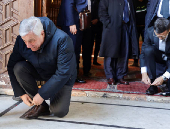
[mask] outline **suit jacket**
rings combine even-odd
[[[159,6],[160,0],[148,0],[147,9],[147,13],[145,17],[145,30],[147,30],[147,28],[151,26],[152,21],[157,14],[157,13]]]
[[[102,39],[100,50],[100,56],[104,57],[108,57],[117,58],[120,56],[120,50],[122,46],[121,45],[122,24],[123,18],[124,0],[101,0],[99,4],[99,16],[100,20],[103,24],[103,28]],[[135,13],[132,0],[128,0],[130,7],[130,22],[131,30],[130,39],[132,51],[132,55],[130,56],[138,57],[138,39],[136,27],[135,17]]]
[[[136,25],[145,25],[145,18],[147,10],[146,11],[147,7],[148,0],[144,0],[141,2],[138,0],[133,0],[134,7],[136,14]]]
[[[154,37],[153,34],[154,30],[153,26],[149,28],[148,28],[147,32],[145,36],[145,39],[142,45],[142,48],[140,58],[140,66],[142,67],[146,66],[145,61],[145,56],[144,52],[145,48],[147,48],[149,46],[153,46],[157,49],[159,50],[159,39],[158,37]],[[167,71],[170,72],[170,35],[169,33],[166,43],[165,54],[167,57],[168,68]]]
[[[58,16],[57,21],[57,25],[60,26],[67,26],[79,24],[79,13],[83,11],[87,6],[87,4],[88,0],[62,0]]]
[[[91,20],[98,19],[98,21],[96,25],[91,24],[92,29],[96,32],[101,31],[102,31],[102,24],[100,20],[99,21],[98,13],[98,9],[100,0],[91,0]]]

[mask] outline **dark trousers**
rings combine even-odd
[[[145,26],[143,25],[137,25],[138,38],[138,42],[141,34],[142,40],[143,42],[144,40],[144,34]],[[138,63],[138,59],[134,59],[134,62],[137,63]],[[140,54],[140,47],[139,49],[139,56]],[[139,46],[139,45],[138,44],[138,46]]]
[[[79,66],[80,60],[79,62],[80,58],[81,47],[82,41],[82,31],[80,31],[79,26],[80,25],[76,25],[77,29],[77,34],[73,35],[70,31],[70,30],[69,26],[62,26],[62,28],[61,29],[69,35],[73,41],[75,54],[76,55],[77,69],[77,71],[78,69],[77,74],[79,70]]]
[[[145,61],[147,68],[147,70],[149,77],[152,81],[152,82],[158,77],[162,75],[166,70],[166,68],[165,67],[161,67],[163,68],[161,69],[158,68],[160,67],[157,67],[157,66],[158,62],[159,64],[158,66],[162,65],[162,66],[166,66],[168,65],[166,61],[162,59],[162,54],[164,54],[164,53],[160,51],[153,46],[147,46],[145,49],[144,53],[145,55]],[[167,83],[167,85],[170,92],[170,78]],[[161,71],[162,74],[158,76],[157,75],[157,70],[159,70],[159,74],[160,73],[160,69]]]
[[[93,52],[94,38],[95,40],[95,44],[94,55],[93,62],[97,62],[97,57],[99,53],[101,41],[102,33],[102,25],[98,26],[94,25],[92,25],[91,30],[92,28],[91,41],[92,46],[92,50]]]
[[[83,30],[82,43],[82,51],[83,65],[83,70],[84,74],[88,73],[90,71],[91,67],[91,61],[92,47],[93,47],[91,43],[91,28],[87,28],[89,29]]]
[[[144,41],[144,34],[145,26],[143,25],[144,26],[140,25],[137,25],[138,38],[140,38],[140,34],[142,38],[142,41]]]
[[[164,54],[164,53],[160,51],[156,48],[153,46],[147,46],[144,51],[145,57],[145,61],[147,68],[148,74],[150,78],[151,79],[155,79],[157,78],[156,73],[156,63],[163,64],[165,65],[166,63],[167,62],[162,59],[162,54]],[[167,69],[162,69],[163,74],[166,70]]]
[[[115,80],[120,79],[121,79],[127,74],[128,70],[128,63],[129,49],[130,45],[129,44],[129,31],[130,27],[126,24],[123,24],[122,29],[122,35],[121,40],[122,38],[121,44],[122,48],[121,46],[120,54],[119,58],[115,58],[107,57],[104,58],[104,69],[107,80],[109,78],[114,78]]]
[[[22,62],[18,62],[14,67],[14,73],[16,77],[16,78],[20,85],[28,95],[32,98],[38,93],[37,81],[46,81],[48,80],[43,80],[39,74],[38,74],[36,70],[29,62],[25,61],[20,61]],[[70,100],[71,96],[72,86],[67,86],[65,85],[60,91],[50,98],[50,110],[54,115],[59,117],[63,117],[67,114],[69,110]],[[44,106],[48,106],[46,102],[45,101],[41,104]]]
[[[111,57],[104,57],[104,68],[105,74],[107,79],[112,78],[113,78],[112,70],[111,63]]]

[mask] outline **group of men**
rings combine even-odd
[[[33,107],[21,116],[21,118],[28,119],[36,118],[42,115],[46,115],[53,114],[58,117],[64,117],[69,112],[69,108],[72,88],[75,81],[80,82],[84,82],[84,80],[76,77],[79,70],[79,58],[81,49],[82,33],[79,28],[79,13],[85,9],[88,3],[88,0],[62,0],[60,11],[58,18],[58,25],[61,25],[62,30],[58,29],[51,20],[46,17],[31,17],[22,21],[19,30],[19,35],[16,40],[14,47],[7,66],[10,79],[14,93],[14,96],[21,98],[26,105]],[[117,81],[122,84],[128,85],[130,83],[123,78],[128,73],[128,61],[129,57],[136,59],[138,59],[139,55],[138,37],[137,32],[135,18],[135,12],[132,0],[100,0],[98,8],[98,14],[99,18],[94,18],[91,24],[96,25],[99,20],[103,23],[102,42],[101,40],[100,56],[104,58],[104,68],[108,84],[114,85]],[[146,84],[150,85],[146,92],[148,94],[153,94],[157,93],[157,86],[162,84],[167,79],[167,85],[170,91],[169,79],[170,77],[170,39],[169,35],[170,25],[169,21],[170,13],[170,0],[148,0],[147,12],[145,20],[145,36],[140,57],[140,63],[142,75],[142,81]],[[36,81],[46,81],[46,83],[39,89],[37,85]],[[45,102],[49,99],[50,101],[50,106]],[[157,74],[157,65],[159,68],[159,74]],[[94,2],[95,0],[90,1]]]

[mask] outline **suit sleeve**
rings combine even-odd
[[[76,63],[75,58],[73,45],[72,41],[70,37],[66,36],[66,37],[62,39],[59,41],[57,42],[60,42],[58,47],[57,49],[58,53],[57,66],[58,67],[53,76],[40,88],[38,92],[42,98],[46,100],[50,98],[50,97],[55,95],[66,83],[70,78],[74,70],[76,73]]]
[[[65,10],[66,24],[66,26],[75,25],[76,24],[75,17],[76,16],[74,16],[76,12],[78,16],[78,14],[75,10],[74,4],[74,0],[65,0],[65,4],[64,2],[65,6],[64,4]]]
[[[14,73],[13,69],[16,63],[20,61],[24,61],[25,60],[21,55],[19,52],[19,41],[21,38],[22,37],[18,36],[15,43],[12,54],[10,56],[7,67],[8,72],[11,83],[14,93],[15,97],[18,97],[23,95],[24,93],[25,95],[25,92],[21,87],[18,82],[14,74]]]
[[[145,52],[144,54],[145,49],[147,46],[151,46],[151,40],[149,36],[149,32],[148,31],[150,30],[147,30],[147,33],[146,33],[144,41],[142,45],[140,57],[140,67],[145,67],[146,66],[145,61]]]
[[[110,22],[110,17],[108,13],[108,3],[109,5],[108,0],[101,0],[99,4],[98,14],[99,16],[100,21],[102,22],[105,27],[107,27]]]

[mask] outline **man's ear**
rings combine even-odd
[[[41,33],[42,36],[46,35],[45,34],[44,30],[42,30]]]

